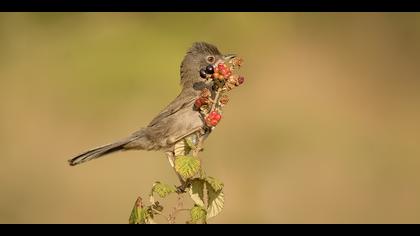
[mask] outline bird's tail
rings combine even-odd
[[[124,149],[124,145],[131,141],[129,140],[125,141],[121,141],[94,148],[78,155],[75,157],[69,160],[68,161],[71,166],[73,166],[92,160],[103,156],[114,152],[119,151]]]

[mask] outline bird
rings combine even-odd
[[[111,154],[120,151],[134,150],[157,151],[162,151],[166,153],[170,162],[174,155],[175,147],[176,143],[190,135],[197,134],[201,144],[212,131],[206,127],[203,117],[194,107],[194,102],[204,88],[210,88],[211,84],[208,83],[200,77],[200,70],[209,65],[216,65],[221,62],[226,62],[236,57],[236,54],[222,54],[217,47],[212,44],[205,42],[194,42],[187,51],[181,63],[180,70],[180,84],[182,88],[178,96],[154,117],[148,125],[123,138],[111,143],[90,149],[68,160],[69,165],[73,166]]]

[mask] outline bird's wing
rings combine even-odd
[[[177,141],[187,135],[200,129],[203,125],[201,114],[193,109],[194,102],[197,97],[196,91],[184,91],[179,95],[163,110],[150,122],[148,126],[132,134],[132,141],[124,147],[128,149],[137,148],[151,150],[151,149],[156,150],[173,145]]]
[[[148,127],[151,127],[155,125],[160,121],[165,118],[173,114],[182,109],[186,106],[191,104],[192,101],[196,99],[196,95],[181,93],[164,109],[149,123]]]

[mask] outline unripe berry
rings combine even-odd
[[[201,100],[200,98],[196,100],[194,104],[195,108],[198,109],[203,105],[202,98]]]
[[[204,105],[208,104],[209,102],[208,98],[205,98],[201,97],[197,99],[196,100],[194,104],[194,107],[197,109],[199,109]]]
[[[244,83],[244,77],[242,76],[241,75],[238,79],[238,84],[240,85]]]
[[[211,95],[211,91],[207,88],[205,88],[201,91],[200,96],[202,98],[206,98],[206,99],[210,97]]]
[[[222,95],[222,96],[219,101],[221,101],[219,102],[223,105],[226,105],[228,103],[229,99],[227,95]]]

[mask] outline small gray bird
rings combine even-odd
[[[127,150],[157,150],[164,151],[169,157],[173,156],[175,144],[179,141],[188,136],[195,133],[200,133],[200,143],[208,136],[211,130],[207,129],[201,113],[194,109],[194,103],[202,90],[212,85],[206,83],[200,76],[200,70],[208,65],[215,65],[220,62],[228,61],[236,56],[232,54],[226,55],[222,55],[218,49],[213,45],[203,42],[195,42],[187,52],[182,62],[180,69],[181,82],[182,90],[178,96],[145,127],[125,138],[116,142],[95,148],[87,151],[69,160],[69,164],[72,166],[118,151]]]

